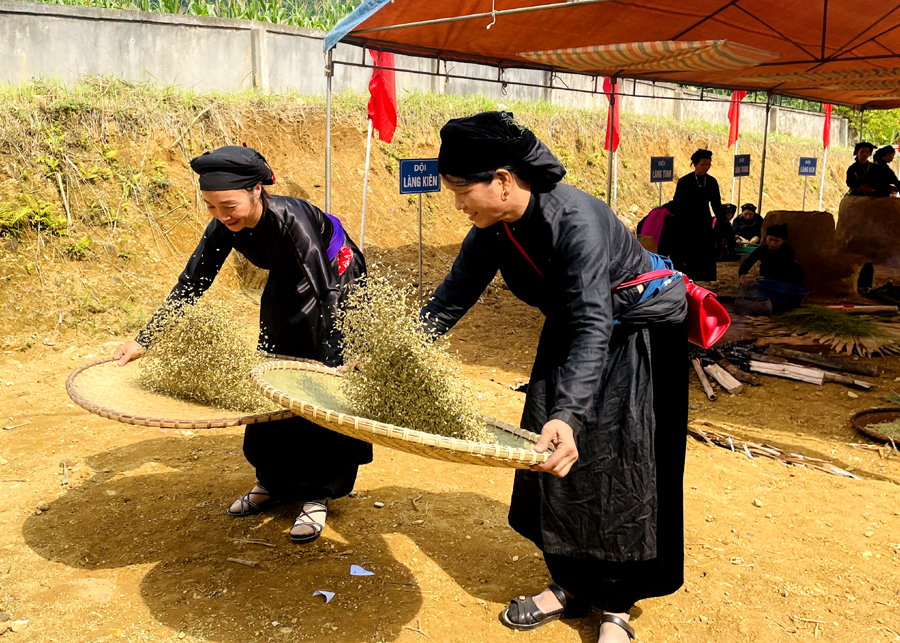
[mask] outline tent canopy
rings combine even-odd
[[[325,42],[326,52],[341,41],[388,51],[504,66],[566,71],[713,87],[764,91],[816,101],[872,109],[900,107],[900,0],[806,0],[797,3],[780,0],[694,0],[689,4],[658,0],[456,0],[452,2],[423,2],[419,0],[366,0],[328,35]],[[572,49],[594,52],[591,56],[572,55]]]

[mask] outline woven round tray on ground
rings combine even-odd
[[[238,415],[232,410],[225,410],[178,399],[145,389],[138,382],[140,360],[135,360],[120,368],[112,358],[106,358],[81,366],[70,375],[66,383],[66,390],[72,400],[86,410],[104,417],[133,425],[153,427],[183,429],[208,429],[259,423],[295,416],[290,410],[280,410],[263,413]]]
[[[851,417],[851,423],[856,430],[876,440],[887,442],[891,442],[892,438],[877,431],[877,424],[882,423],[891,422],[900,418],[900,409],[894,408],[876,408],[859,412]],[[900,442],[897,438],[893,438],[893,442]]]
[[[495,445],[451,438],[374,421],[353,415],[348,402],[340,390],[340,372],[319,364],[284,361],[272,361],[255,367],[251,372],[251,379],[265,396],[317,424],[339,433],[375,444],[429,458],[450,462],[527,469],[548,459],[549,453],[538,454],[532,448],[539,435],[490,418],[485,418],[486,427],[498,438]]]

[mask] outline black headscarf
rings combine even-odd
[[[533,190],[547,189],[565,176],[566,171],[553,154],[531,131],[516,123],[512,113],[492,111],[451,120],[440,130],[441,144],[438,160],[438,169],[441,174],[462,178],[500,168],[511,168],[519,176],[530,183]]]
[[[191,159],[190,166],[199,176],[199,188],[204,191],[215,191],[244,189],[252,187],[259,183],[271,186],[275,181],[274,174],[263,156],[253,148],[237,146],[225,146]]]
[[[864,148],[868,148],[872,153],[875,148],[873,144],[865,141],[861,141],[855,145],[854,150],[854,157],[858,156],[859,151]]]
[[[896,152],[895,148],[891,145],[888,145],[878,149],[874,156],[876,162],[882,161],[885,157]]]
[[[741,211],[748,210],[752,211],[752,212],[756,213],[757,209],[756,205],[752,203],[746,203],[741,206]]]
[[[767,227],[766,231],[766,235],[776,237],[786,241],[788,235],[787,224],[780,224],[778,225],[771,225]]]
[[[694,165],[698,164],[702,160],[707,159],[712,160],[712,151],[705,149],[699,149],[693,153],[691,157],[691,163]]]

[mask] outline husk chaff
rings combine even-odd
[[[462,377],[460,357],[450,352],[447,338],[432,339],[423,328],[412,289],[394,285],[388,272],[375,265],[366,276],[357,282],[347,296],[338,317],[343,337],[342,348],[345,364],[351,365],[343,379],[344,392],[358,416],[399,426],[454,438],[490,443],[496,442],[473,403],[474,392]]]
[[[156,316],[152,319],[148,328],[153,341],[146,355],[141,361],[140,383],[149,390],[210,406],[249,413],[267,412],[278,408],[259,394],[248,377],[250,370],[264,360],[255,349],[253,340],[235,324],[234,315],[224,303],[205,294],[191,302],[167,302]]]

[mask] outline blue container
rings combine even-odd
[[[804,297],[810,293],[803,288],[789,283],[770,279],[761,278],[757,280],[757,290],[759,296],[769,299],[772,303],[773,312],[781,312],[793,309],[801,306]]]

